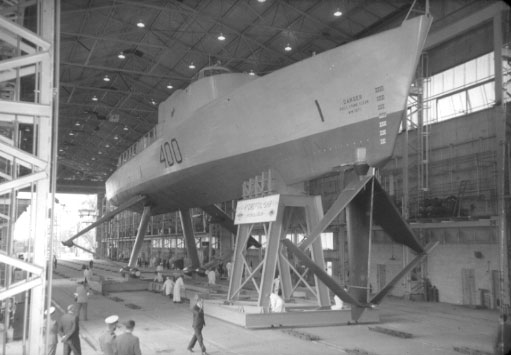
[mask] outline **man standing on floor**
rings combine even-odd
[[[229,281],[231,277],[231,273],[232,265],[231,261],[228,261],[226,265],[227,275]]]
[[[216,274],[213,267],[207,271],[208,283],[210,285],[215,285],[216,283]]]
[[[80,318],[81,311],[83,308],[83,314],[84,312],[83,319],[84,321],[88,321],[87,316],[88,299],[89,293],[88,288],[85,282],[79,280],[78,285],[76,291],[76,295],[77,311],[76,313],[78,318]]]
[[[184,283],[182,275],[179,275],[177,279],[174,284],[173,293],[173,302],[176,303],[182,303],[181,296],[181,291],[185,289]]]
[[[79,335],[79,320],[75,313],[74,305],[69,305],[67,309],[68,313],[63,315],[60,320],[59,331],[62,337],[62,341],[64,345],[63,355],[69,355],[73,352],[73,355],[81,355],[81,347]]]
[[[193,322],[192,326],[194,330],[194,334],[191,339],[187,349],[191,352],[193,352],[193,348],[198,340],[198,342],[200,347],[203,355],[207,355],[206,349],[203,342],[202,330],[205,325],[204,313],[203,306],[203,299],[199,297],[197,300],[196,304],[193,308]]]
[[[273,313],[278,313],[285,312],[285,305],[284,301],[281,296],[282,292],[279,288],[278,293],[273,292],[270,296],[270,311]]]
[[[46,310],[45,313],[46,316],[49,317],[49,330],[47,348],[47,355],[55,355],[58,342],[58,322],[55,320],[54,315],[55,311],[55,307],[50,307],[49,310]],[[45,323],[45,327],[46,327],[46,321]],[[45,333],[46,333],[46,329],[45,328]]]
[[[104,355],[117,355],[116,340],[116,336],[115,332],[117,328],[118,320],[118,315],[113,315],[105,318],[105,323],[107,326],[107,330],[100,336],[99,341],[100,348],[103,354]]]
[[[172,294],[174,286],[174,282],[171,278],[170,276],[167,276],[165,281],[162,287],[162,291],[165,296],[167,296],[172,299]]]
[[[141,355],[141,351],[140,347],[139,338],[133,335],[132,333],[134,329],[135,325],[135,321],[129,320],[124,323],[125,328],[125,332],[117,337],[115,341],[116,346],[118,355]]]

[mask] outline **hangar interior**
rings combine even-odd
[[[426,300],[428,283],[438,288],[438,299],[443,302],[498,308],[500,303],[500,269],[501,235],[499,219],[499,204],[502,200],[498,185],[501,164],[507,164],[510,155],[499,151],[499,143],[498,131],[507,130],[510,67],[504,43],[502,58],[502,85],[508,88],[501,92],[502,107],[496,104],[495,58],[493,52],[493,23],[481,14],[482,9],[470,10],[468,5],[437,17],[435,11],[441,11],[432,1],[432,12],[435,19],[433,31],[445,31],[444,37],[428,47],[422,57],[415,84],[409,100],[407,130],[401,131],[393,159],[377,172],[383,185],[424,243],[435,238],[442,243],[424,264],[414,270],[414,277],[406,278],[390,294]],[[178,212],[152,217],[142,253],[144,258],[159,257],[163,259],[185,257],[184,241]],[[128,260],[140,219],[139,213],[123,212],[103,227],[98,228],[99,247],[104,256]],[[371,280],[376,292],[404,266],[409,258],[406,247],[395,245],[380,231],[375,231]],[[198,209],[193,212],[197,244],[201,250],[201,260],[207,261],[215,253],[224,254],[235,246],[232,235],[216,224],[204,213]],[[346,278],[345,222],[340,215],[322,237],[329,271],[342,284]],[[308,183],[308,194],[321,196],[326,211],[343,188],[343,172],[333,172]],[[475,21],[462,30],[459,24],[455,30],[445,27],[455,15],[462,21]],[[222,204],[222,210],[234,217],[235,203],[227,201]],[[251,248],[248,252],[254,263],[263,256],[259,249]],[[290,238],[299,241],[303,236],[303,231],[298,227]],[[264,230],[254,231],[260,243],[265,244]]]
[[[0,274],[2,300],[30,290],[31,305],[24,299],[27,314],[40,314],[48,297],[44,276],[49,258],[64,250],[45,220],[54,205],[47,197],[56,192],[97,194],[99,217],[113,209],[105,199],[104,184],[121,159],[128,159],[136,142],[149,143],[153,137],[150,132],[157,121],[157,106],[175,90],[185,88],[200,68],[219,63],[236,71],[263,75],[329,49],[399,25],[406,16],[429,10],[434,19],[409,97],[407,110],[392,159],[375,174],[424,246],[431,240],[441,241],[434,251],[392,290],[390,295],[425,301],[438,301],[507,311],[510,303],[509,238],[510,155],[511,33],[509,7],[502,1],[338,1],[158,1],[103,0],[62,2],[9,0],[0,2],[0,102],[1,239]],[[186,266],[189,262],[178,212],[151,216],[141,258],[183,259]],[[142,215],[125,210],[96,230],[96,257],[127,262]],[[373,237],[370,278],[371,292],[378,292],[413,256],[407,248],[394,243],[376,226]],[[235,236],[199,208],[191,212],[201,263],[226,254],[234,248]],[[321,236],[328,273],[342,285],[347,280],[346,221],[342,213]],[[321,195],[324,210],[328,210],[344,187],[347,173],[343,168],[305,183],[308,195]],[[28,260],[18,261],[13,249],[14,222],[25,209],[32,216]],[[247,260],[257,263],[263,256],[267,240],[261,227],[252,234],[263,247],[247,249]],[[218,207],[234,218],[236,201],[223,201]],[[288,237],[298,243],[305,233],[298,225]],[[29,334],[41,333],[40,323],[30,322]],[[21,191],[32,194],[31,204],[18,196]],[[12,267],[25,272],[13,280]],[[339,8],[343,15],[332,15]]]

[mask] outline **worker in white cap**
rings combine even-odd
[[[44,334],[46,334],[46,324],[49,324],[49,333],[47,347],[47,355],[55,355],[58,342],[58,323],[55,319],[55,307],[51,306],[48,310],[45,311],[45,316],[49,317],[49,321],[45,323],[45,327]]]
[[[119,317],[116,315],[112,315],[104,319],[107,326],[106,331],[100,336],[99,341],[100,347],[102,354],[107,355],[116,355],[117,353],[116,344],[115,340],[116,336],[115,332],[117,328]]]

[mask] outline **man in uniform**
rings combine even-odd
[[[100,348],[103,354],[104,355],[117,355],[116,340],[116,336],[115,332],[117,328],[118,322],[118,315],[113,315],[105,318],[105,323],[107,326],[107,330],[100,336],[99,340]]]

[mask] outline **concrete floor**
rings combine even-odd
[[[289,355],[294,354],[359,354],[382,355],[411,354],[415,355],[438,354],[448,355],[465,353],[480,354],[491,353],[491,343],[497,326],[498,312],[439,303],[414,302],[387,297],[380,306],[380,323],[321,327],[250,330],[207,316],[203,333],[208,354],[234,354],[238,355],[269,354]],[[140,339],[143,354],[188,354],[186,348],[192,333],[191,323],[192,317],[188,303],[176,304],[160,294],[146,291],[121,292],[105,296],[95,293],[89,300],[89,320],[80,322],[80,331],[83,355],[99,355],[98,338],[105,329],[104,318],[116,313],[123,320],[134,319],[137,324],[134,332]],[[61,265],[53,283],[53,300],[58,310],[58,317],[66,306],[72,302],[77,279],[81,277],[81,272]],[[411,338],[402,338],[376,331],[375,327],[412,334]],[[20,342],[8,343],[8,355],[22,354]],[[58,344],[57,354],[62,354],[62,345]],[[319,338],[312,342],[309,338]]]

